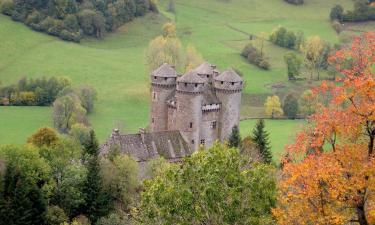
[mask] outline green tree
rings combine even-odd
[[[103,159],[101,162],[101,175],[103,178],[103,186],[106,190],[110,194],[112,199],[115,199],[117,205],[123,210],[129,210],[131,205],[136,197],[136,189],[138,186],[138,164],[132,159],[126,155],[122,155],[115,157],[112,161],[108,159]]]
[[[233,126],[231,133],[228,139],[228,146],[234,148],[240,148],[242,140],[241,139],[240,133],[239,129],[237,125]]]
[[[87,143],[90,137],[90,128],[89,128],[83,124],[79,123],[75,123],[71,128],[69,132],[69,134],[72,138],[76,140],[82,145],[85,143]]]
[[[344,21],[343,20],[344,10],[342,6],[340,5],[335,5],[331,10],[330,14],[330,18],[332,21],[336,20],[340,22]]]
[[[306,116],[312,115],[316,110],[318,106],[318,100],[316,96],[314,94],[312,90],[308,90],[304,91],[300,98],[299,103],[299,108],[301,113]]]
[[[284,112],[283,111],[281,107],[281,105],[279,97],[276,95],[272,96],[267,97],[265,104],[265,111],[266,115],[271,117],[272,119],[276,117],[282,116]]]
[[[48,206],[47,212],[45,216],[46,224],[51,225],[60,225],[63,223],[68,221],[68,218],[65,213],[64,210],[57,206]]]
[[[78,123],[82,123],[87,124],[86,111],[81,105],[81,102],[77,96],[73,94],[68,94],[70,95],[63,96],[57,99],[53,104],[53,120],[55,128],[62,132],[66,133],[70,130],[73,124]]]
[[[264,162],[268,164],[272,163],[272,154],[270,145],[269,136],[268,132],[265,129],[265,123],[263,119],[259,119],[261,120],[258,120],[256,125],[252,133],[252,139],[258,149],[263,161]]]
[[[85,153],[87,153],[89,157],[87,164],[87,175],[86,180],[84,183],[83,190],[85,202],[83,208],[85,214],[89,217],[90,221],[95,222],[101,217],[105,216],[109,213],[112,201],[111,197],[108,193],[103,190],[103,180],[100,174],[99,153],[99,147],[94,131],[90,131],[90,140],[84,145]]]
[[[142,224],[213,224],[217,225],[232,224],[237,224],[241,225],[250,224],[274,224],[271,215],[271,208],[275,206],[275,198],[276,190],[274,169],[268,165],[260,164],[255,164],[250,168],[245,168],[245,163],[238,149],[228,147],[217,143],[211,148],[206,151],[200,151],[190,157],[185,159],[182,165],[171,164],[153,179],[145,182],[145,188],[141,196],[141,202],[139,215],[135,218]]]
[[[284,112],[286,116],[290,119],[295,119],[297,116],[299,110],[299,106],[297,98],[292,94],[288,94],[284,100],[283,109]]]
[[[302,63],[302,61],[298,58],[296,54],[292,52],[289,52],[284,55],[284,62],[286,63],[287,67],[288,79],[291,80],[295,80],[297,76],[299,76]]]

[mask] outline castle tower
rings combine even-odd
[[[195,71],[191,71],[180,77],[177,79],[176,98],[177,105],[176,122],[176,128],[180,131],[182,135],[189,145],[191,149],[196,150],[201,143],[200,136],[200,125],[202,118],[202,96],[205,89],[205,80],[198,76],[198,75]]]
[[[243,81],[241,77],[237,73],[231,69],[225,71],[219,75],[214,78],[214,84],[216,95],[222,103],[219,118],[219,132],[220,140],[224,141],[228,139],[231,133],[232,129],[235,125],[239,125],[240,114],[241,94],[243,87]]]
[[[204,63],[200,65],[196,68],[194,70],[202,79],[206,80],[207,83],[211,84],[215,76],[216,77],[219,73],[219,72],[216,68],[216,66],[211,64],[207,62],[204,62]]]
[[[177,73],[175,69],[165,63],[157,69],[151,73],[151,101],[152,99],[151,107],[151,111],[150,126],[151,132],[162,131],[167,130],[168,118],[168,111],[167,100],[170,95],[175,91],[176,85]]]

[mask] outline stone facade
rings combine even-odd
[[[243,80],[236,72],[230,69],[220,73],[215,66],[206,62],[195,69],[179,77],[177,73],[172,67],[167,64],[163,64],[160,68],[151,73],[151,107],[150,130],[152,132],[170,131],[175,130],[179,131],[186,142],[192,150],[196,150],[202,145],[209,147],[217,140],[224,141],[228,138],[233,127],[239,123],[240,111],[241,95],[243,87]]]

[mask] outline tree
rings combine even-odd
[[[254,143],[259,151],[260,155],[261,155],[262,161],[268,164],[272,163],[272,154],[269,139],[269,135],[267,131],[265,129],[265,123],[263,119],[259,119],[261,120],[258,120],[256,125],[254,129],[253,130],[251,138]]]
[[[232,224],[273,224],[270,215],[270,210],[275,204],[275,177],[274,170],[271,166],[260,164],[255,164],[250,168],[245,168],[245,163],[238,149],[232,148],[216,143],[214,146],[206,151],[200,151],[190,157],[185,159],[182,165],[171,164],[153,179],[146,181],[144,190],[141,195],[141,200],[140,211],[136,218],[141,224],[213,224],[217,225]]]
[[[320,105],[321,109],[310,117],[309,126],[297,134],[295,142],[286,149],[289,157],[283,169],[279,186],[280,193],[278,206],[274,211],[274,215],[278,220],[278,224],[345,224],[354,222],[363,225],[374,224],[375,207],[371,206],[374,202],[375,178],[375,160],[374,156],[375,120],[374,113],[375,87],[373,67],[375,62],[374,52],[375,46],[375,33],[370,32],[354,39],[352,44],[340,50],[329,58],[329,62],[340,72],[341,76],[334,82],[324,82],[316,90],[322,95],[329,94],[331,98],[329,106]]]
[[[57,134],[53,129],[46,127],[42,128],[41,128],[35,133],[30,137],[28,139],[28,143],[30,143],[39,148],[45,145],[46,146],[52,146],[58,143],[59,139],[58,135]]]
[[[78,97],[75,95],[71,94],[58,98],[53,104],[53,119],[55,128],[56,128],[61,132],[68,132],[71,128],[73,124],[78,123],[87,123],[86,114],[86,110],[82,107]]]
[[[301,61],[297,56],[296,54],[292,52],[289,52],[284,55],[284,61],[287,66],[288,79],[291,80],[295,80],[298,75],[299,77],[302,62]]]
[[[314,71],[317,72],[318,79],[319,81],[319,71],[322,60],[322,54],[324,50],[324,43],[322,39],[318,36],[315,36],[308,39],[304,47],[305,58],[305,62],[306,66],[310,71],[310,79],[312,80],[314,72]]]
[[[336,5],[331,9],[330,16],[331,21],[337,20],[338,21],[341,23],[343,20],[344,9],[343,8],[341,5]]]
[[[307,90],[305,91],[304,91],[300,98],[299,103],[299,109],[302,114],[306,116],[309,116],[313,114],[316,110],[318,106],[318,103],[316,95],[315,96],[312,90]]]
[[[275,96],[271,96],[267,97],[265,104],[265,109],[266,115],[271,117],[272,119],[276,117],[282,116],[284,112],[283,111],[281,107],[281,105],[280,100],[278,96],[274,95]]]
[[[108,159],[103,159],[101,162],[101,175],[103,178],[103,185],[107,192],[110,193],[112,199],[115,199],[117,207],[125,211],[130,209],[131,204],[133,204],[135,199],[136,193],[136,189],[138,186],[138,164],[132,159],[126,155],[122,155],[114,158],[112,161]]]
[[[192,44],[189,44],[187,47],[186,51],[186,55],[185,70],[188,71],[189,71],[195,68],[200,65],[203,61],[203,59],[201,55],[195,48]]]
[[[103,190],[103,180],[100,174],[99,153],[99,147],[95,135],[94,131],[90,131],[90,140],[84,145],[85,151],[89,156],[87,164],[87,176],[83,186],[84,200],[85,200],[83,209],[85,214],[89,217],[90,221],[95,222],[101,217],[105,216],[109,213],[112,200],[109,194]]]
[[[146,56],[146,60],[150,70],[154,70],[164,63],[167,63],[176,67],[177,68],[181,66],[183,61],[183,56],[181,44],[179,40],[176,36],[175,27],[173,23],[168,23],[163,26],[163,35],[157,37],[151,41],[147,50]]]
[[[48,206],[47,212],[45,217],[47,225],[60,225],[68,221],[68,217],[65,214],[64,210],[63,210],[57,206]]]
[[[175,0],[169,0],[168,5],[168,11],[174,13],[175,13]]]
[[[295,119],[297,116],[299,109],[298,101],[296,97],[292,94],[288,94],[284,100],[283,109],[284,112],[286,116],[290,119]]]
[[[70,128],[69,134],[72,138],[76,140],[82,145],[88,142],[90,137],[90,128],[86,127],[85,125],[80,123],[75,123],[77,124],[72,125],[71,130]]]
[[[83,85],[78,88],[76,92],[78,96],[80,99],[82,107],[86,110],[87,113],[91,113],[94,107],[94,101],[98,100],[97,99],[97,94],[96,90],[92,87],[87,85]]]
[[[228,146],[232,148],[240,148],[242,140],[241,139],[240,133],[239,129],[237,125],[235,125],[234,127],[233,125],[232,131],[228,139]]]

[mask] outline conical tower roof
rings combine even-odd
[[[165,63],[151,73],[152,76],[165,77],[177,77],[177,73],[175,69],[170,66],[169,64]]]
[[[219,81],[232,82],[242,82],[243,80],[233,69],[229,69],[220,74],[219,76],[215,77],[215,80]]]
[[[215,66],[207,62],[205,62],[203,63],[193,70],[195,71],[199,74],[213,74],[213,73],[215,70]]]
[[[192,83],[205,83],[205,80],[200,77],[197,73],[197,72],[193,70],[194,71],[190,71],[183,75],[184,76],[179,77],[177,81],[179,82]]]

